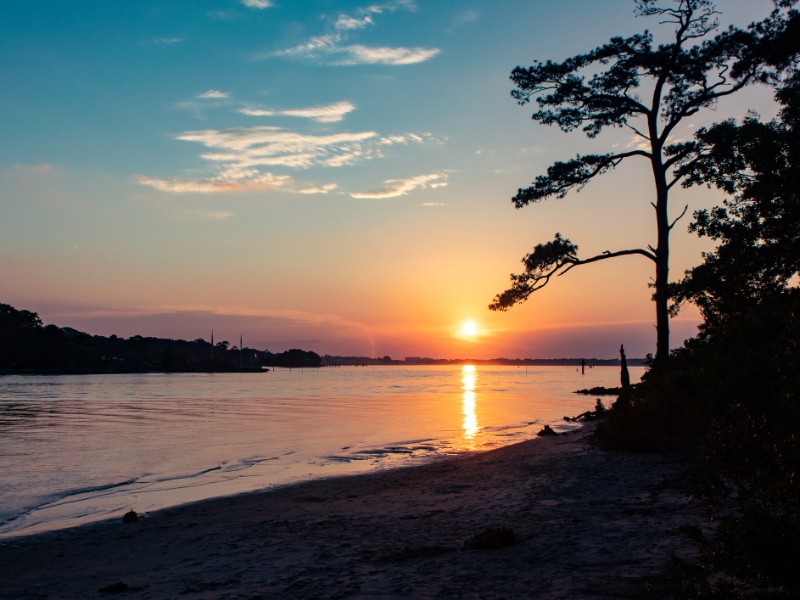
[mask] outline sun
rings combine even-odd
[[[462,335],[471,337],[476,335],[478,331],[476,324],[472,321],[467,321],[462,324],[461,330]]]

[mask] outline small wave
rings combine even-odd
[[[65,491],[60,494],[58,500],[52,501],[46,504],[54,504],[60,500],[65,500],[75,496],[112,490],[121,487],[131,485],[139,481],[142,476],[138,477],[134,477],[120,482],[83,487]]]
[[[393,445],[398,446],[403,446],[413,444],[420,444],[426,442],[432,442],[437,440],[434,438],[423,438],[421,439],[416,439],[400,441],[394,443]]]
[[[322,460],[344,463],[356,461],[376,460],[377,461],[394,457],[416,457],[421,454],[434,453],[440,450],[438,446],[431,444],[421,444],[417,442],[432,441],[436,441],[429,439],[422,439],[375,448],[359,450],[349,454],[340,454],[324,456]]]
[[[251,457],[242,459],[234,463],[227,464],[221,467],[221,471],[227,473],[240,471],[268,461],[279,460],[279,457],[275,456],[271,457]]]
[[[336,462],[341,463],[347,463],[355,461],[360,461],[369,460],[375,458],[374,456],[362,456],[355,454],[353,455],[332,455],[321,457],[326,461]]]
[[[134,477],[125,481],[70,489],[51,496],[37,505],[27,507],[13,515],[0,522],[0,526],[5,526],[24,517],[28,517],[37,511],[51,507],[79,502],[84,498],[78,498],[76,497],[101,492],[106,492],[111,493],[112,490],[137,483],[140,478]]]
[[[483,427],[482,430],[488,432],[498,432],[499,435],[501,431],[502,432],[524,429],[531,426],[536,423],[524,422],[526,423],[520,423],[508,425],[491,426]]]

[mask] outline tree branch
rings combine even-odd
[[[683,218],[688,210],[688,204],[686,204],[683,210],[679,216],[669,225],[669,230],[672,230],[677,223]]]
[[[610,252],[612,251],[605,251],[599,255],[594,256],[586,259],[574,261],[561,272],[559,276],[564,274],[573,268],[579,266],[592,263],[611,258],[632,255],[641,255],[655,262],[656,258],[655,254],[647,250],[639,248],[631,249]]]
[[[642,132],[636,127],[635,127],[629,123],[626,123],[626,126],[630,129],[637,135],[649,141],[650,141],[650,137],[646,134]]]
[[[614,154],[579,156],[567,162],[557,162],[547,168],[547,174],[538,176],[529,188],[520,188],[517,193],[512,199],[517,209],[530,204],[554,196],[563,199],[572,188],[581,188],[593,178],[616,166],[625,159],[634,156],[640,156],[650,159],[652,155],[644,150],[635,150],[627,152]]]
[[[510,275],[512,287],[494,297],[493,303],[489,305],[490,310],[497,311],[506,311],[516,304],[523,302],[533,293],[545,287],[554,276],[560,276],[579,266],[622,256],[635,255],[641,255],[655,262],[656,258],[655,253],[640,248],[615,251],[606,251],[598,255],[581,260],[577,255],[578,247],[557,233],[553,241],[537,245],[532,252],[524,257],[523,262],[525,269],[523,273]]]

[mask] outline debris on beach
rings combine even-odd
[[[587,411],[574,417],[564,416],[563,419],[568,422],[593,421],[606,415],[606,409],[600,398],[596,398],[596,406],[594,411]]]
[[[131,509],[131,510],[124,515],[122,519],[123,523],[133,523],[138,522],[140,517],[138,513]]]

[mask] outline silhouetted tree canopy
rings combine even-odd
[[[212,351],[211,343],[200,338],[190,341],[136,335],[126,339],[113,335],[109,337],[88,334],[68,327],[61,328],[52,324],[44,326],[37,313],[18,309],[6,304],[0,304],[0,373],[119,373],[156,371],[179,372],[231,371],[269,366],[294,367],[319,367],[322,359],[316,353],[297,349],[276,353],[249,348],[231,349],[227,341],[217,343]]]
[[[800,78],[795,76],[775,95],[783,107],[778,119],[763,123],[755,116],[748,116],[740,124],[731,120],[697,131],[696,138],[701,157],[685,168],[685,185],[703,184],[716,187],[731,196],[720,206],[696,212],[690,230],[719,242],[715,250],[705,254],[703,263],[687,272],[683,280],[671,288],[676,310],[682,302],[689,301],[701,308],[706,329],[742,317],[752,305],[797,284],[795,277],[800,273]]]
[[[794,44],[796,20],[790,9],[795,0],[781,0],[768,18],[743,29],[735,27],[715,34],[717,12],[710,0],[679,0],[661,3],[651,0],[635,1],[638,15],[657,18],[659,23],[674,27],[673,41],[655,46],[650,32],[611,39],[607,44],[559,62],[547,61],[513,69],[511,78],[516,87],[511,94],[522,106],[534,101],[538,108],[531,117],[538,123],[557,126],[567,133],[579,128],[592,139],[608,127],[625,127],[641,140],[641,147],[629,151],[577,156],[571,160],[554,163],[528,187],[519,189],[512,200],[517,208],[552,197],[561,198],[632,157],[645,159],[655,184],[651,202],[656,211],[657,243],[643,248],[611,250],[586,258],[579,258],[577,245],[558,234],[552,242],[537,245],[523,260],[525,271],[511,276],[511,287],[494,298],[491,310],[507,310],[549,283],[554,275],[562,275],[575,267],[619,256],[640,255],[655,263],[654,295],[658,336],[656,357],[666,357],[669,352],[669,234],[685,211],[675,218],[669,214],[669,191],[687,175],[687,166],[698,159],[702,150],[697,142],[672,142],[672,133],[683,120],[715,105],[718,100],[756,82],[774,83],[786,65],[785,56],[775,48]]]

